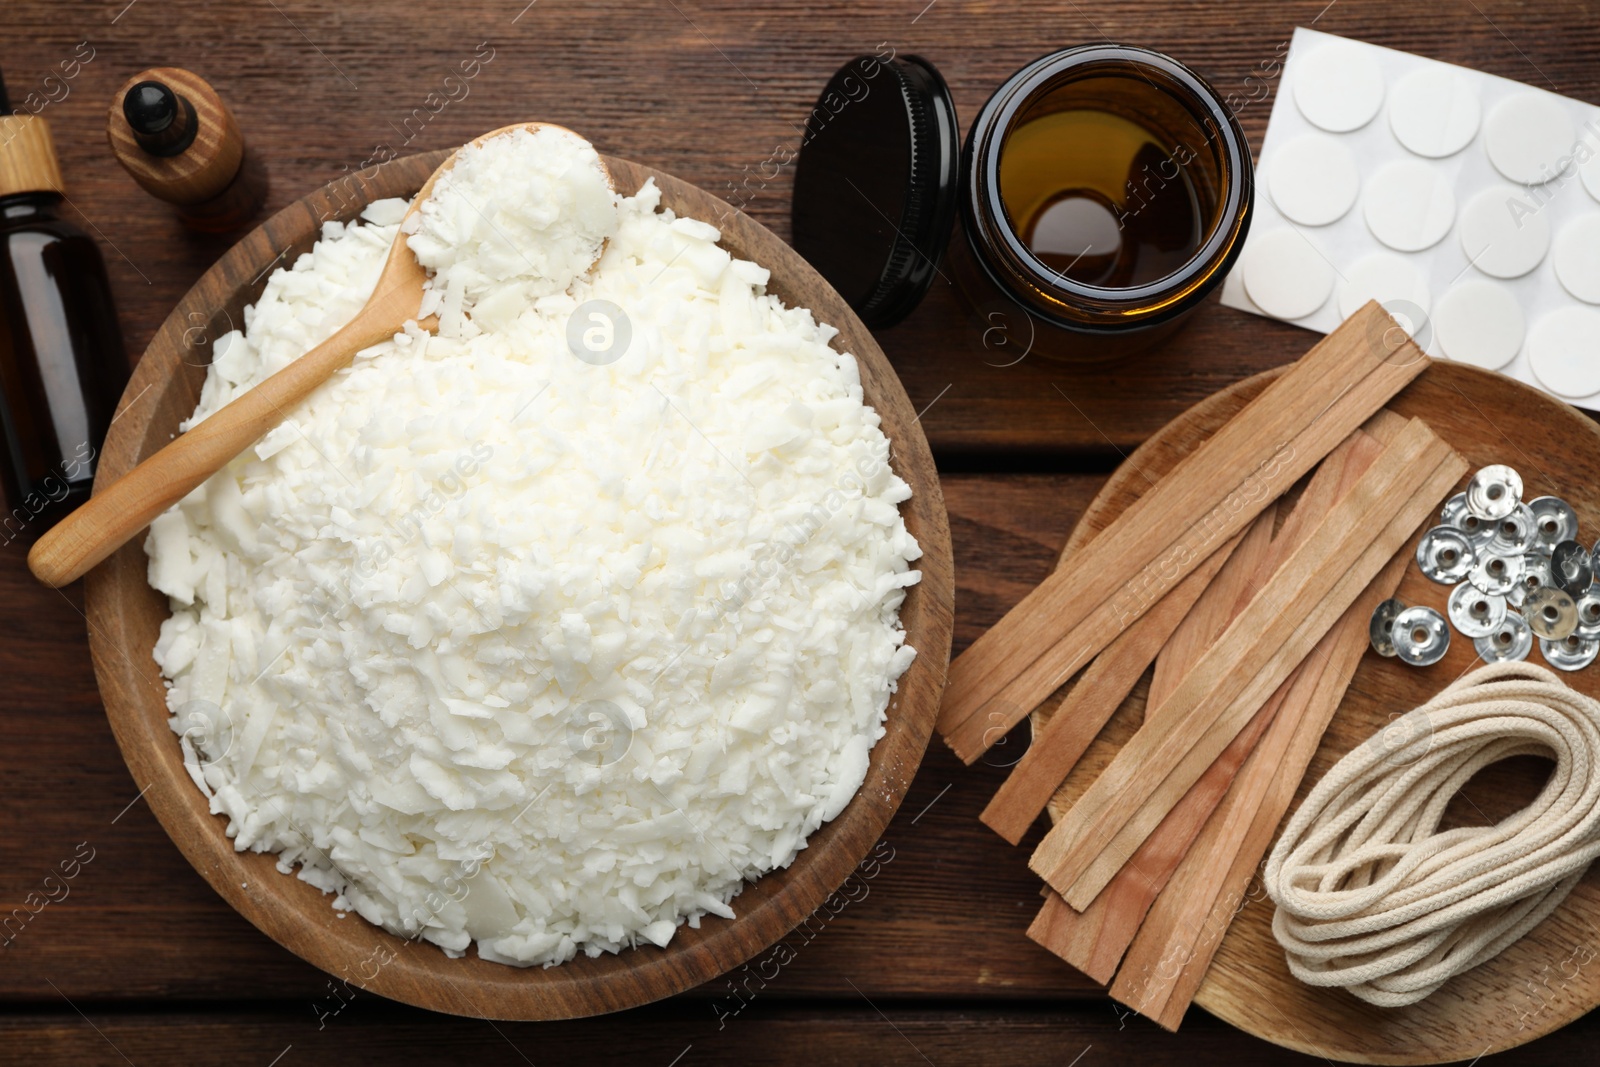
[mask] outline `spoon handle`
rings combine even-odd
[[[238,397],[140,463],[118,480],[97,490],[89,500],[40,538],[29,553],[28,564],[35,577],[48,586],[60,587],[82,576],[255,442],[360,351],[393,335],[407,316],[397,316],[385,302],[374,302],[326,341]]]

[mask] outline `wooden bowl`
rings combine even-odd
[[[151,654],[168,602],[147,584],[143,537],[124,547],[88,575],[86,595],[91,654],[111,726],[130,769],[160,822],[193,866],[234,908],[285,948],[351,984],[393,999],[448,1013],[498,1019],[563,1019],[620,1010],[669,996],[730,971],[777,941],[825,902],[863,861],[903,799],[928,743],[944,684],[952,632],[953,579],[948,524],[934,463],[905,392],[874,339],[841,298],[800,256],[766,229],[695,186],[624,160],[607,159],[617,187],[628,194],[654,176],[668,208],[721,226],[726,250],[771,269],[770,291],[840,329],[835,348],[856,354],[867,402],[876,408],[892,447],[892,466],[914,491],[900,510],[923,550],[921,583],[910,589],[900,612],[909,643],[919,651],[889,705],[885,736],[874,746],[864,786],[839,816],[814,834],[792,864],[749,885],[732,901],[737,919],[705,918],[699,930],[681,927],[667,948],[645,947],[548,968],[515,968],[483,961],[474,952],[454,961],[433,945],[398,938],[352,914],[340,919],[322,891],[276,870],[274,854],[238,853],[183,766],[177,737],[169,728],[162,680]],[[402,158],[322,188],[279,212],[228,252],[195,285],[167,318],[134,373],[100,459],[99,480],[114,479],[165,443],[196,406],[214,340],[243,323],[243,308],[257,299],[271,270],[312,247],[324,219],[352,220],[371,199],[412,195],[447,153],[437,152]]]
[[[1396,1009],[1376,1008],[1341,990],[1313,988],[1293,978],[1271,930],[1273,906],[1256,879],[1228,930],[1193,1002],[1255,1036],[1325,1060],[1378,1064],[1427,1064],[1473,1060],[1540,1037],[1600,1005],[1600,871],[1595,865],[1558,910],[1499,956],[1451,980],[1420,1003]],[[1503,462],[1521,471],[1525,497],[1560,495],[1576,508],[1582,537],[1600,533],[1600,503],[1592,489],[1600,480],[1600,428],[1575,409],[1519,382],[1462,364],[1438,361],[1388,405],[1403,416],[1423,418],[1475,468]],[[1397,716],[1417,707],[1478,662],[1472,642],[1455,632],[1446,658],[1429,669],[1366,653],[1289,809],[1291,814],[1334,763]],[[1062,553],[1065,557],[1111,522],[1158,478],[1264,389],[1283,369],[1277,368],[1233,385],[1196,405],[1149,439],[1120,466],[1088,507]],[[1487,768],[1467,785],[1447,816],[1475,822],[1496,821],[1530,802],[1547,777],[1549,762],[1524,757]],[[1091,774],[1102,768],[1143,718],[1143,685],[1117,711],[1078,764]],[[1407,603],[1444,608],[1449,588],[1430,582],[1411,564],[1397,594]],[[1600,699],[1599,664],[1560,676],[1573,688]],[[1050,803],[1051,819],[1059,818],[1088,779],[1074,774]],[[1544,664],[1536,648],[1529,659]]]

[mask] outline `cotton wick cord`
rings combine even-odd
[[[1377,1006],[1396,1007],[1422,1000],[1450,978],[1498,955],[1558,907],[1600,851],[1600,702],[1572,690],[1550,671],[1524,661],[1485,666],[1460,678],[1424,705],[1398,719],[1335,764],[1295,813],[1269,856],[1264,882],[1276,908],[1273,929],[1295,977],[1309,985],[1340,987]],[[1438,831],[1450,798],[1480,769],[1509,757],[1527,754],[1554,757],[1556,766],[1534,802],[1496,825]]]

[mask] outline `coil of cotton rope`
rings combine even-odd
[[[1490,959],[1524,935],[1561,904],[1600,851],[1600,703],[1569,688],[1550,671],[1525,662],[1504,662],[1471,672],[1343,757],[1318,784],[1292,817],[1268,859],[1265,886],[1276,906],[1273,928],[1295,978],[1315,986],[1342,987],[1368,1003],[1393,1008],[1422,1000],[1452,977]],[[1552,757],[1556,766],[1535,801],[1495,825],[1438,829],[1448,802],[1479,770],[1508,757],[1528,754]]]

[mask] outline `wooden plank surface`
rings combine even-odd
[[[1058,47],[1110,38],[1167,51],[1201,72],[1234,107],[1253,146],[1262,143],[1282,50],[1296,24],[1422,53],[1600,103],[1600,19],[1585,1],[1447,0],[1421,5],[1364,0],[1244,0],[1234,3],[1181,3],[1174,0],[979,2],[972,0],[827,0],[751,5],[739,0],[606,0],[471,0],[450,4],[450,18],[422,26],[414,5],[390,0],[343,6],[325,0],[219,3],[185,0],[8,0],[0,14],[0,61],[15,99],[61,97],[42,111],[53,125],[76,220],[89,219],[102,238],[131,353],[141,352],[163,316],[227,242],[189,235],[112,161],[104,137],[104,110],[115,86],[144,66],[182,64],[212,80],[271,169],[270,211],[389,152],[403,153],[454,146],[486,130],[534,116],[570,125],[608,152],[654,166],[743,204],[757,219],[786,237],[796,133],[830,73],[850,56],[884,47],[934,61],[949,82],[963,129],[1000,81],[1030,59]],[[1116,455],[1224,384],[1301,355],[1312,335],[1211,304],[1173,341],[1129,363],[1076,367],[1016,357],[1025,326],[972,314],[942,277],[923,307],[880,339],[918,408],[936,401],[923,419],[934,449],[1009,464],[1020,452]],[[493,58],[435,114],[424,103],[485,41]],[[45,82],[84,40],[95,56],[68,82]]]
[[[106,1065],[182,1063],[188,1067],[238,1067],[243,1064],[293,1067],[415,1063],[511,1067],[558,1064],[688,1067],[709,1063],[752,1064],[775,1067],[911,1067],[1046,1063],[1062,1067],[1189,1067],[1198,1062],[1226,1063],[1231,1067],[1313,1067],[1328,1061],[1273,1048],[1205,1017],[1176,1035],[1152,1032],[1108,1003],[1080,1009],[980,1008],[959,1013],[901,1006],[859,996],[841,980],[845,1005],[790,1005],[756,1000],[739,1016],[720,1019],[698,1004],[696,1012],[674,1002],[621,1015],[600,1035],[592,1022],[496,1023],[427,1015],[359,997],[321,1027],[309,1004],[281,1004],[203,1014],[184,1012],[132,1015],[103,1012],[88,1004],[83,1016],[64,1005],[61,1012],[0,1017],[0,1063],[60,1063]],[[1533,1067],[1589,1063],[1600,1034],[1600,1018],[1589,1017],[1546,1041],[1493,1058],[1493,1067]]]

